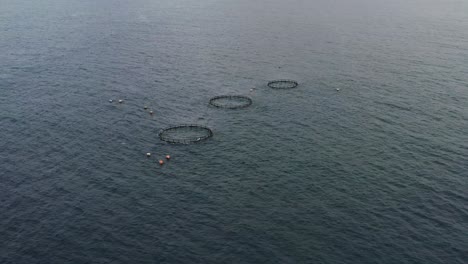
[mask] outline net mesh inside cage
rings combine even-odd
[[[249,97],[245,96],[235,95],[223,95],[221,96],[217,96],[210,99],[209,103],[210,105],[218,108],[237,109],[249,107],[252,103],[252,101]]]
[[[298,82],[293,80],[282,79],[280,80],[274,80],[267,83],[268,87],[275,89],[290,89],[294,88],[298,86]]]
[[[213,132],[210,128],[198,125],[187,124],[189,125],[179,125],[170,127],[163,129],[159,132],[159,136],[162,141],[165,141],[170,143],[187,144],[197,143],[207,139],[213,136]]]

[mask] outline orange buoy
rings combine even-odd
[[[163,160],[159,160],[159,164],[162,165],[164,164],[164,161]]]
[[[165,156],[167,160],[170,160],[171,156],[169,155],[167,155]]]

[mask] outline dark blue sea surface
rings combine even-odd
[[[0,0],[0,264],[71,263],[408,263],[468,263],[468,0],[223,0]],[[166,126],[189,123],[211,127],[214,137],[196,145],[172,145],[159,140],[158,131]],[[252,107],[238,110],[217,109],[207,105],[211,97],[225,94],[249,95],[253,101]],[[265,83],[278,78],[296,79],[301,85],[292,90],[272,90]],[[173,158],[162,167],[155,162],[169,153]],[[155,112],[152,116],[142,108],[146,105]]]

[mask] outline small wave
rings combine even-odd
[[[401,110],[406,111],[412,111],[412,108],[410,107],[403,106],[392,103],[384,102],[375,101],[375,103],[382,105],[384,105],[392,108]]]

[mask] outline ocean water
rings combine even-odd
[[[0,264],[66,263],[270,263],[468,263],[468,2],[463,0],[292,0],[288,1],[272,0],[0,0]],[[158,131],[166,126],[191,123],[212,127],[214,138],[195,145],[171,145],[159,140]],[[251,96],[254,105],[243,110],[210,109],[208,99],[225,93]],[[292,78],[301,84],[294,90],[273,90],[265,86],[269,79]],[[155,161],[170,153],[172,159],[161,167]],[[152,117],[142,107],[146,105],[155,112]]]

